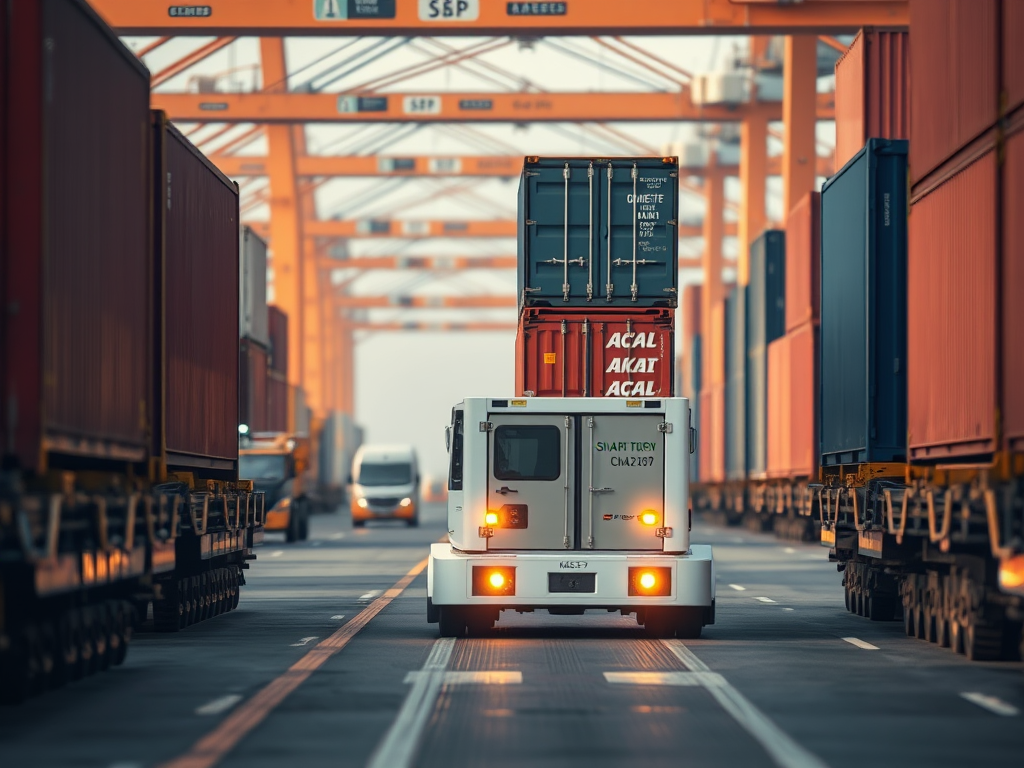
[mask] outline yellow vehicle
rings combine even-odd
[[[315,484],[311,463],[311,442],[308,436],[283,433],[242,434],[239,451],[239,476],[253,481],[254,489],[265,493],[266,517],[265,532],[284,532],[288,543],[307,539],[312,501],[310,494]]]

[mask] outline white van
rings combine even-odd
[[[415,450],[409,445],[368,445],[359,448],[354,457],[349,482],[351,489],[349,496],[353,527],[363,527],[367,520],[392,519],[405,520],[410,527],[418,525],[418,514],[420,506],[420,478]]]

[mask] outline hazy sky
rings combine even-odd
[[[675,91],[684,78],[668,69],[658,74],[626,60],[586,37],[522,42],[500,38],[414,39],[313,37],[286,40],[290,89],[345,93],[370,85],[377,92]],[[498,333],[380,332],[360,335],[356,356],[356,415],[370,442],[413,442],[419,453],[425,474],[446,473],[443,433],[452,405],[468,395],[512,395],[514,380],[514,331]],[[621,122],[609,126],[627,138],[618,140],[592,125],[506,124],[459,126],[373,125],[316,125],[306,128],[307,147],[311,154],[412,155],[501,154],[520,155],[661,154],[670,142],[702,142],[701,127],[690,124]],[[467,219],[515,219],[518,180],[349,178],[329,180],[316,190],[317,213],[320,218]],[[516,277],[514,271],[472,270],[432,276],[421,272],[376,272],[357,277],[349,291],[362,295],[515,295]],[[258,39],[243,38],[160,86],[159,91],[196,90],[200,76],[215,77],[218,91],[248,91],[261,88]],[[723,68],[746,53],[745,37],[656,37],[626,39],[647,52],[693,74]],[[361,240],[348,243],[350,255],[512,255],[517,251],[514,239]],[[463,68],[447,67],[401,81],[380,80],[395,70],[428,60],[445,46],[461,48],[481,45],[494,48]],[[471,319],[515,323],[516,311],[395,310],[370,311],[370,320],[466,321]],[[154,73],[213,38],[176,38],[144,58]],[[212,138],[223,126],[208,125],[189,135],[206,153],[214,153],[251,127],[242,124]],[[699,222],[704,211],[701,197],[681,194],[681,220]],[[781,218],[781,179],[770,180],[766,205],[770,218]],[[243,204],[266,192],[267,179],[240,179]],[[826,154],[834,143],[834,125],[819,124],[819,154]],[[259,138],[236,151],[240,154],[265,155],[266,142]],[[681,254],[700,255],[702,242],[695,239],[681,241]],[[266,205],[253,205],[244,218],[263,221],[270,215]],[[699,270],[682,272],[681,283],[700,282]],[[726,187],[727,198],[739,200],[738,182],[732,181]],[[125,38],[136,51],[154,38]],[[723,244],[727,256],[737,251],[733,237]],[[780,154],[782,143],[772,139],[768,151]],[[819,90],[831,87],[831,78],[820,79]]]

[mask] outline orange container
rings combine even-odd
[[[913,460],[931,460],[987,454],[996,449],[997,419],[997,156],[992,150],[913,204],[909,220],[908,283],[908,446]]]
[[[1005,158],[1003,170],[1003,243],[1001,288],[1003,292],[1003,398],[1004,433],[1011,450],[1024,452],[1024,326],[1024,222],[1021,212],[1024,208],[1024,114],[1020,114],[1017,123],[1017,132],[1008,137],[1005,144]],[[1017,0],[1017,6],[1024,6],[1024,2]]]
[[[786,455],[791,436],[790,406],[791,402],[790,383],[790,339],[787,334],[769,343],[767,355],[767,473],[769,477],[785,477],[788,473],[788,459]]]
[[[819,379],[818,356],[818,323],[810,322],[795,329],[770,344],[768,351],[768,476],[772,478],[816,478],[818,473],[819,442],[818,435]]]
[[[836,125],[835,168],[839,169],[861,149],[869,138],[909,139],[909,35],[905,32],[882,32],[867,28],[859,33],[845,54],[837,61],[835,69],[836,85],[835,109]]]
[[[700,393],[699,468],[699,480],[703,483],[716,483],[725,481],[725,385],[721,384],[706,389]]]
[[[710,333],[704,334],[702,344],[702,353],[705,369],[703,381],[710,385],[725,385],[725,352],[724,348],[725,336],[725,304],[722,300],[713,306],[711,312],[711,324]]]
[[[682,332],[684,338],[691,338],[702,333],[702,294],[703,286],[699,284],[692,284],[684,287],[682,295],[681,311],[683,323]]]
[[[785,326],[787,331],[820,317],[820,216],[821,212],[820,192],[808,192],[793,209],[788,216],[786,226],[786,267]]]

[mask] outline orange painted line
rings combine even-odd
[[[330,658],[344,648],[354,636],[393,600],[405,590],[427,565],[426,557],[382,595],[329,637],[321,642],[297,661],[284,673],[269,683],[250,699],[240,706],[216,728],[194,744],[187,753],[162,764],[158,768],[210,768],[218,763],[249,733],[266,719],[268,715]]]

